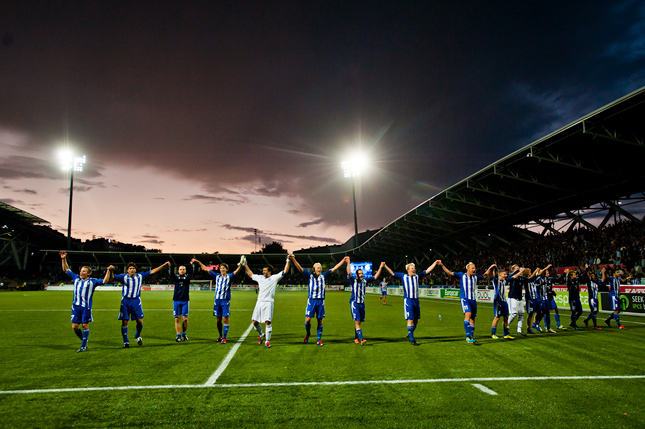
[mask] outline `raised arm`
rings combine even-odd
[[[60,254],[62,262],[62,269],[65,273],[70,269],[67,261],[66,256],[67,255],[65,251],[60,251]]]
[[[236,269],[233,273],[234,276],[238,276],[241,271],[242,271],[243,265],[239,264],[238,263],[238,267]]]
[[[108,284],[113,274],[113,270],[116,268],[112,265],[111,265],[107,267],[106,274],[103,280],[103,285]]]
[[[548,266],[541,270],[540,269],[539,275],[541,276],[544,272],[552,267],[552,264],[549,264]]]
[[[451,276],[454,276],[454,273],[448,269],[445,265],[442,264],[444,263],[440,263],[440,264],[443,269],[445,273]]]
[[[603,267],[601,270],[602,276],[602,280],[600,280],[604,283],[605,283],[607,278],[606,273],[606,267]]]
[[[151,274],[155,274],[161,270],[163,268],[171,265],[170,261],[166,261],[165,263],[160,266],[155,268],[150,271]]]
[[[380,266],[378,270],[374,276],[374,279],[378,279],[380,276],[383,269],[385,265],[385,262],[381,262]],[[349,269],[349,263],[348,266],[348,274],[350,270]]]
[[[288,274],[290,267],[289,269],[289,264],[290,260],[287,256],[285,266],[283,270],[283,272],[285,275]]]
[[[382,264],[383,266],[390,275],[390,276],[394,276],[394,273],[392,269],[383,262]]]
[[[331,272],[333,272],[337,270],[343,263],[347,262],[349,267],[349,258],[350,257],[346,256],[334,266],[331,270]]]
[[[491,270],[495,270],[496,272],[497,266],[496,264],[492,264],[487,270],[484,274],[485,277],[489,276],[491,272]]]
[[[295,268],[301,273],[303,272],[303,268],[302,267],[295,258],[296,257],[292,254],[290,254],[289,257]]]
[[[252,278],[253,274],[253,273],[248,266],[248,261],[245,260],[244,263],[245,271],[248,277]]]
[[[349,256],[346,257],[347,260],[346,271],[348,278],[351,278],[351,268],[350,261],[351,263]]]
[[[202,271],[209,271],[207,267],[201,262],[198,260],[194,258],[192,259],[191,260],[191,264],[196,263],[199,265]]]
[[[426,269],[426,273],[429,274],[437,265],[441,263],[441,261],[439,260],[437,260]]]

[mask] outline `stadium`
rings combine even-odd
[[[643,427],[645,311],[645,3],[632,0],[585,2],[255,2],[91,2],[2,2],[0,14],[0,312],[4,316],[0,384],[0,427],[170,427],[617,428]]]
[[[475,346],[464,343],[458,285],[439,270],[423,278],[420,288],[422,313],[416,338],[422,347],[409,348],[401,315],[403,288],[396,278],[389,278],[386,303],[380,300],[380,286],[367,287],[366,346],[355,345],[347,307],[349,285],[344,266],[329,279],[323,348],[303,343],[302,308],[307,298],[306,279],[294,271],[281,280],[275,300],[275,329],[271,351],[259,346],[248,317],[256,299],[256,284],[247,280],[233,284],[229,343],[219,344],[211,313],[213,283],[208,276],[196,274],[191,286],[190,340],[176,345],[172,340],[169,271],[143,286],[142,298],[146,314],[143,346],[122,350],[114,318],[121,298],[121,286],[99,286],[95,299],[92,333],[86,353],[76,355],[65,320],[73,286],[61,276],[59,250],[66,247],[65,236],[47,227],[48,221],[3,203],[2,262],[4,295],[5,331],[2,400],[5,426],[99,426],[188,425],[297,426],[315,418],[325,426],[462,426],[476,415],[476,426],[542,425],[545,420],[563,426],[637,427],[643,417],[637,394],[643,387],[642,351],[645,286],[641,285],[645,246],[643,207],[645,89],[628,95],[532,143],[441,192],[379,230],[360,234],[358,243],[293,253],[307,268],[319,261],[327,270],[347,257],[376,267],[383,262],[400,272],[412,261],[420,270],[438,259],[456,271],[472,261],[481,275],[490,261],[507,268],[514,262],[531,267],[553,264],[556,270],[611,267],[624,271],[629,283],[621,285],[621,320],[627,330],[602,325],[602,331],[582,328],[496,340],[489,336],[493,302],[489,279],[479,282],[477,296],[480,307]],[[100,279],[108,266],[135,262],[143,272],[169,262],[175,267],[197,257],[216,271],[221,263],[236,267],[241,255],[205,254],[169,254],[141,251],[121,245],[122,249],[69,250],[68,261],[74,271],[87,264]],[[283,266],[286,254],[258,253],[245,256],[255,273],[264,265]],[[619,170],[598,160],[608,144],[625,157]],[[555,287],[563,326],[570,318],[566,286]],[[600,320],[611,314],[605,285],[600,287]],[[395,410],[411,406],[416,421],[402,420]],[[589,301],[583,296],[583,312],[589,312]]]

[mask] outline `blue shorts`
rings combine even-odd
[[[620,303],[617,295],[613,294],[609,294],[609,298],[611,306],[611,310],[614,311],[619,311],[621,310],[620,305]]]
[[[528,298],[526,301],[526,312],[530,314],[536,312],[538,308],[538,299]]]
[[[599,310],[598,301],[597,299],[589,299],[589,302],[590,312],[596,314],[594,313],[598,313]]]
[[[582,313],[582,309],[581,302],[580,300],[570,300],[569,302],[571,311],[574,312]]]
[[[557,304],[555,300],[556,299],[550,299],[549,301],[548,299],[550,309],[553,310],[557,310]]]
[[[358,321],[363,322],[365,319],[365,304],[363,303],[357,303],[354,302],[350,303],[350,310],[354,321]]]
[[[220,299],[215,299],[214,304],[213,316],[218,317],[230,317],[230,300]]]
[[[404,301],[404,311],[406,320],[415,320],[420,319],[420,308],[419,299],[407,298]]]
[[[84,324],[93,321],[91,308],[78,306],[73,304],[71,310],[71,323],[79,324],[82,323]]]
[[[142,306],[140,297],[136,298],[131,298],[123,297],[121,303],[119,315],[118,320],[134,320],[143,319],[144,315],[143,314]]]
[[[173,315],[176,319],[177,318],[181,316],[186,317],[188,317],[189,307],[189,301],[173,301]]]
[[[461,300],[460,298],[462,309],[464,314],[470,312],[471,314],[471,318],[475,318],[477,315],[477,304],[476,300],[471,300],[463,298]]]
[[[306,308],[305,317],[315,318],[321,319],[325,317],[325,307],[324,303],[325,303],[323,299],[308,299]]]
[[[550,309],[550,304],[548,300],[546,299],[541,299],[540,303],[542,312],[548,312]]]
[[[494,304],[494,317],[497,318],[508,317],[509,315],[509,310],[508,303],[505,301],[501,301]]]
[[[385,289],[381,289],[381,295],[383,296],[387,296],[387,289],[383,290]]]

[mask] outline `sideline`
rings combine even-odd
[[[252,322],[248,328],[231,349],[224,360],[217,369],[211,376],[203,386],[209,387],[213,386],[219,377],[225,370],[237,351],[240,346],[244,341],[254,327]]]

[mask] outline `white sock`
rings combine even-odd
[[[259,324],[254,325],[255,328],[259,335],[260,336],[262,336],[262,331],[261,324],[257,323]]]
[[[272,325],[268,325],[267,327],[266,325],[266,341],[269,342],[271,338],[272,330]]]
[[[522,332],[523,320],[523,314],[518,314],[518,318],[517,329],[518,333],[520,333]]]
[[[510,327],[510,325],[517,315],[515,312],[513,315],[512,313],[508,320],[508,324]]]

